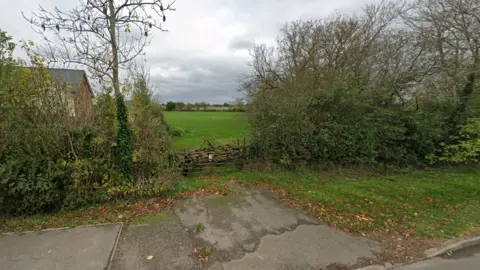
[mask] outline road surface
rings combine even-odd
[[[479,245],[464,249],[427,260],[404,266],[397,268],[393,268],[396,270],[420,270],[418,269],[427,270],[469,270],[480,269],[480,245]]]

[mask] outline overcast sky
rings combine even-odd
[[[146,51],[146,59],[151,72],[151,82],[162,101],[173,101],[221,103],[231,101],[240,95],[237,81],[241,75],[249,72],[248,63],[250,59],[248,50],[255,43],[273,43],[280,28],[285,22],[298,19],[323,18],[336,11],[343,13],[350,13],[375,0],[177,0],[175,4],[176,11],[167,14],[166,27],[169,33],[155,32],[151,44]],[[39,36],[32,31],[28,22],[23,19],[21,11],[27,14],[37,9],[40,3],[45,9],[51,9],[55,6],[67,10],[79,2],[75,0],[2,0],[2,7],[0,11],[0,28],[12,35],[16,40],[27,39],[40,42]]]

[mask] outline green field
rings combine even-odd
[[[238,139],[242,139],[250,137],[250,130],[245,113],[239,112],[180,112],[176,111],[170,112],[164,112],[165,118],[168,124],[184,131],[183,137],[172,137],[174,145],[177,150],[190,149],[196,149],[200,147],[205,137],[214,145],[217,145],[229,143]]]

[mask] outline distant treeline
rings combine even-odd
[[[221,111],[226,112],[246,112],[246,106],[242,101],[238,100],[234,103],[214,104],[208,104],[207,102],[195,103],[174,102],[172,101],[162,105],[166,111],[196,111],[213,112],[217,112]]]

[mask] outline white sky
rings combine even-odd
[[[174,6],[176,11],[167,14],[167,22],[165,26],[170,32],[154,32],[151,45],[146,49],[146,59],[151,72],[151,81],[162,101],[176,100],[174,101],[221,103],[230,101],[242,94],[236,91],[238,78],[243,74],[249,72],[248,62],[250,58],[248,50],[255,43],[274,42],[280,28],[285,22],[300,19],[321,19],[336,11],[343,13],[350,13],[376,0],[220,0],[177,0]],[[67,10],[78,3],[77,0],[1,0],[0,19],[0,28],[17,40],[24,39],[41,42],[40,37],[32,31],[28,22],[23,19],[21,10],[27,15],[37,10],[40,3],[44,8],[52,10],[54,6]]]

